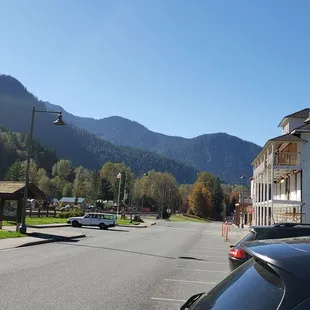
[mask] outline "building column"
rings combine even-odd
[[[261,200],[260,209],[260,220],[259,222],[261,227],[263,224],[263,217],[262,219],[263,215],[263,178],[261,173],[260,178],[260,185],[261,183],[260,190],[260,195],[261,199],[259,200]]]
[[[265,226],[266,224],[266,172],[265,169],[262,176],[263,184],[263,200],[262,217],[262,225]],[[265,164],[266,156],[264,153],[263,160]]]
[[[269,193],[269,184],[270,186],[269,177],[269,165],[268,161],[269,157],[269,153],[267,149],[267,167],[266,171],[267,175],[266,185],[267,187],[267,196],[266,194],[267,198],[266,211],[266,225],[270,225],[270,219],[269,221],[270,216],[269,207],[269,202],[270,198]]]
[[[257,186],[258,184],[257,189],[257,225],[261,224],[260,223],[260,186],[261,188],[260,182],[260,178],[258,175],[257,180]]]
[[[274,190],[274,144],[272,144],[272,149],[271,151],[272,155],[271,170],[271,198],[270,196],[271,203],[270,208],[271,206],[271,224],[274,224],[274,208],[273,204]]]
[[[251,189],[253,194],[251,198],[252,198],[252,207],[254,208],[254,212],[252,214],[252,224],[253,222],[255,226],[256,224],[256,177],[253,172],[253,189]]]
[[[265,171],[263,174],[262,180],[263,178],[263,187],[262,185],[263,191],[263,200],[262,217],[262,225],[265,226],[266,224],[266,217],[265,219],[266,211],[265,213],[266,209],[266,180]]]

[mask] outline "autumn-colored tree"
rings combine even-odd
[[[196,182],[193,186],[192,190],[189,196],[189,205],[193,214],[197,216],[205,218],[213,216],[212,215],[213,207],[212,196],[210,191],[206,188],[202,182]]]
[[[187,213],[189,209],[189,196],[191,192],[192,188],[193,185],[189,184],[191,185],[185,184],[181,184],[179,187],[179,191],[181,199],[180,212],[183,213]]]
[[[202,172],[198,175],[197,182],[201,182],[210,192],[212,197],[212,211],[213,209],[212,217],[215,218],[221,218],[222,213],[223,209],[223,197],[224,199],[223,191],[219,178],[207,172]]]

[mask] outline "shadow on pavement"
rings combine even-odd
[[[170,259],[178,259],[177,257],[163,256],[154,254],[139,252],[128,250],[112,248],[107,247],[95,246],[79,244],[68,244],[68,245],[81,247],[97,249],[105,250],[114,251],[120,252],[133,254],[140,255],[155,257],[159,258]],[[61,244],[67,244],[67,242],[61,242]]]
[[[114,228],[110,228],[106,230],[102,230],[105,232],[113,231],[118,232],[131,232],[128,230],[123,230]],[[82,229],[97,230],[101,230],[97,227],[90,227],[84,226],[80,228]]]

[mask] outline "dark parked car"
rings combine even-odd
[[[229,265],[231,272],[238,267],[250,258],[250,255],[245,252],[241,247],[242,243],[246,241],[262,240],[267,239],[274,239],[295,237],[304,236],[310,236],[310,224],[286,223],[282,223],[280,224],[275,224],[271,226],[253,226],[249,228],[249,233],[235,245],[231,245],[231,248],[229,252]]]
[[[299,237],[297,238],[244,242],[241,247],[245,251],[250,254],[252,258],[246,262],[232,273],[208,293],[202,293],[192,296],[179,310],[206,310],[210,309],[217,310],[238,310],[242,309],[261,310],[310,310],[310,237]]]

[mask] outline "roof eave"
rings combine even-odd
[[[292,131],[291,134],[306,133],[310,133],[310,129],[296,129]]]
[[[262,152],[263,154],[263,150],[264,152],[266,148],[270,145],[271,141],[269,139],[265,144],[261,150],[256,156],[252,162],[251,165],[255,165],[254,164],[258,157],[259,158],[261,154]]]
[[[278,127],[282,127],[283,122],[289,118],[285,117],[280,121],[280,122],[278,126]]]

